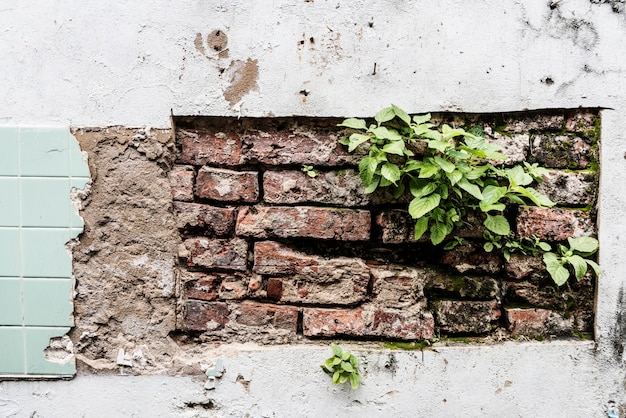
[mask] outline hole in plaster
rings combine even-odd
[[[219,52],[225,49],[227,45],[228,39],[225,33],[218,29],[210,33],[207,38],[207,43],[210,48],[215,51]]]

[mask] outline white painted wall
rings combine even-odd
[[[80,376],[69,382],[5,382],[0,385],[0,408],[19,408],[12,416],[239,416],[248,411],[253,416],[399,416],[472,416],[577,417],[606,416],[608,401],[625,402],[624,365],[619,345],[626,344],[626,297],[623,292],[626,263],[624,256],[626,185],[626,14],[613,12],[611,5],[581,0],[559,0],[551,10],[549,0],[460,2],[453,0],[431,1],[391,0],[375,2],[353,1],[165,1],[137,2],[126,0],[100,2],[33,0],[0,0],[0,124],[95,126],[117,125],[167,127],[171,110],[175,114],[266,116],[270,115],[367,116],[393,101],[410,112],[446,110],[480,112],[587,106],[611,108],[603,112],[600,217],[601,264],[604,270],[598,289],[597,343],[508,344],[504,346],[447,348],[415,357],[414,353],[397,353],[401,368],[394,377],[381,365],[388,354],[377,350],[368,355],[368,377],[361,391],[353,393],[332,388],[316,368],[326,350],[311,348],[260,348],[237,354],[216,391],[203,395],[202,382],[189,378]],[[230,83],[232,61],[258,60],[258,86],[234,107],[223,98]],[[218,59],[210,50],[204,56],[193,42],[199,32],[203,39],[216,28],[227,34],[229,58]],[[177,410],[177,405],[213,397],[220,410]],[[238,374],[254,376],[249,394],[235,380]],[[614,1],[616,10],[624,10],[623,1]],[[300,90],[309,91],[304,103]]]

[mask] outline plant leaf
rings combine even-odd
[[[430,217],[423,216],[417,220],[414,230],[414,236],[415,240],[419,240],[421,238],[428,228],[429,221]]]
[[[348,362],[344,361],[341,364],[342,369],[345,371],[349,372],[353,372],[354,370],[353,366]]]
[[[599,265],[592,260],[589,260],[587,259],[585,260],[588,265],[591,266],[597,276],[599,276],[601,274],[601,270]]]
[[[382,109],[376,113],[375,118],[379,125],[382,123],[392,120],[396,115],[394,111],[391,107],[387,107]]]
[[[491,215],[487,214],[487,217],[484,222],[484,226],[493,233],[504,236],[508,235],[510,232],[510,227],[509,223],[505,217],[501,215]]]
[[[440,201],[440,195],[434,193],[425,197],[415,198],[410,202],[409,207],[409,213],[414,219],[418,219],[438,206]]]
[[[559,286],[563,285],[568,280],[569,276],[569,271],[562,265],[561,261],[557,255],[553,253],[545,253],[543,256],[543,260],[547,270],[554,282]]]
[[[580,281],[585,274],[587,270],[587,264],[585,260],[581,257],[577,255],[574,255],[567,258],[567,260],[574,268],[575,276],[577,281]]]
[[[422,162],[424,163],[420,164],[420,169],[419,178],[429,178],[435,175],[439,172],[440,169],[438,165],[431,164],[426,162]]]
[[[431,241],[434,245],[438,245],[444,240],[447,235],[448,231],[446,226],[444,223],[436,222],[430,226]]]
[[[451,173],[455,170],[456,166],[451,162],[437,155],[435,156],[434,157],[434,161],[447,173]]]
[[[355,373],[351,373],[349,378],[350,380],[350,384],[353,390],[354,389],[358,389],[360,381],[360,375]]]
[[[349,380],[349,374],[342,373],[340,376],[338,383],[338,384],[342,384]]]
[[[599,244],[598,240],[592,237],[580,237],[576,238],[568,238],[569,245],[572,250],[587,254],[591,254],[598,250]]]
[[[353,118],[347,118],[349,119],[345,119],[342,123],[337,125],[337,126],[341,127],[345,127],[354,129],[367,130],[367,128],[365,120],[361,119]]]
[[[483,200],[483,196],[478,186],[469,182],[466,178],[462,178],[457,184],[457,186],[464,190],[474,197],[479,200]]]
[[[407,124],[410,124],[410,117],[404,110],[393,104],[391,104],[391,108],[395,114],[397,116]]]
[[[387,153],[397,155],[404,156],[405,152],[405,142],[402,140],[394,140],[385,145],[381,150]]]
[[[460,180],[464,177],[461,171],[455,169],[454,171],[450,172],[446,172],[446,176],[447,176],[452,186],[454,186]]]
[[[355,150],[359,145],[369,140],[370,136],[362,134],[357,133],[353,133],[349,138],[350,141],[348,151],[351,152]]]
[[[417,115],[413,116],[413,122],[418,125],[420,125],[430,121],[431,117],[431,115],[432,114],[428,113],[424,115]]]
[[[399,168],[394,164],[388,162],[383,165],[381,169],[381,173],[382,177],[383,177],[389,181],[394,184],[399,180],[401,175]]]
[[[340,371],[338,370],[337,370],[333,373],[333,377],[332,380],[334,384],[339,384],[340,375]]]
[[[435,182],[431,182],[418,179],[413,179],[410,184],[410,192],[415,198],[419,198],[430,194],[436,190],[437,186]]]
[[[342,351],[343,351],[339,345],[333,343],[331,346],[333,352],[335,356],[340,357],[342,356]]]

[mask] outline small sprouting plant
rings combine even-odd
[[[524,238],[514,238],[513,233],[506,236],[501,236],[493,234],[486,230],[483,234],[485,241],[483,248],[486,252],[490,252],[497,248],[501,251],[506,261],[509,261],[511,253],[521,253],[525,255],[535,255],[541,252],[547,252],[552,250],[551,245],[535,236]]]
[[[597,277],[601,272],[600,267],[593,261],[587,258],[592,255],[598,250],[599,244],[595,238],[589,237],[580,237],[578,238],[568,238],[568,246],[557,244],[557,252],[546,252],[543,256],[543,260],[547,270],[556,284],[560,286],[567,282],[572,272],[577,281],[581,280],[587,272],[590,265]]]
[[[302,171],[312,178],[316,177],[319,173],[320,172],[311,165],[303,165],[302,167]]]
[[[360,384],[361,376],[358,369],[359,365],[358,358],[348,351],[344,351],[341,347],[333,343],[331,347],[334,355],[330,357],[320,366],[326,373],[332,377],[333,384],[341,384],[349,381],[352,388],[357,389]]]

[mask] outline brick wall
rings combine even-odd
[[[384,340],[422,340],[448,336],[504,337],[524,335],[533,337],[570,336],[592,333],[594,280],[590,277],[557,288],[543,269],[541,258],[514,254],[507,263],[499,253],[486,253],[475,239],[482,237],[481,220],[456,232],[468,242],[448,252],[412,238],[412,222],[405,209],[407,198],[395,200],[384,190],[365,195],[356,168],[360,155],[350,155],[337,141],[343,133],[334,126],[341,120],[310,118],[240,119],[176,117],[176,139],[180,153],[171,175],[173,206],[182,240],[179,250],[180,280],[179,328],[200,341],[218,340],[229,341],[289,342],[305,338],[332,337]],[[501,145],[512,162],[537,162],[551,171],[539,189],[557,203],[559,208],[510,208],[508,215],[519,237],[534,235],[554,243],[572,236],[595,235],[594,199],[597,188],[596,157],[598,111],[584,110],[481,115],[447,114],[434,117],[453,125],[482,126],[487,138]],[[301,170],[302,165],[313,165],[320,173],[312,178]]]

